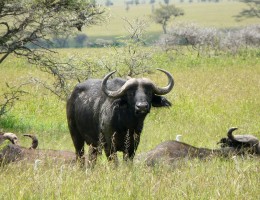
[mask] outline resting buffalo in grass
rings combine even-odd
[[[48,161],[66,163],[73,163],[76,161],[75,158],[75,154],[72,152],[68,151],[40,149],[36,149],[38,145],[38,141],[36,137],[32,135],[23,135],[30,137],[32,140],[32,144],[30,148],[23,147],[18,145],[12,144],[1,145],[0,152],[0,164],[7,164],[11,162],[24,161],[33,163],[40,160],[41,161]],[[6,138],[6,140],[9,139],[10,138]]]
[[[0,134],[0,163],[6,163],[13,162],[17,160],[21,160],[24,156],[25,151],[29,150],[26,148],[22,147],[18,145],[18,140],[17,136],[13,133],[2,133],[4,134]],[[32,145],[29,149],[31,149],[33,148],[36,149],[38,145],[38,141],[36,137],[31,135],[24,135],[32,138]],[[8,143],[12,142],[11,143],[11,144]]]
[[[173,140],[169,141],[166,141],[161,143],[153,149],[148,152],[144,153],[141,154],[137,156],[137,161],[143,161],[149,166],[153,166],[156,164],[162,164],[160,163],[169,164],[174,164],[176,161],[186,159],[197,158],[202,159],[207,158],[213,156],[227,156],[231,154],[235,154],[237,153],[234,148],[228,148],[230,147],[225,148],[215,149],[201,148],[195,147],[191,145]]]
[[[67,118],[71,136],[75,147],[77,159],[82,160],[84,153],[84,143],[90,145],[89,152],[89,161],[91,165],[95,164],[100,147],[104,148],[105,153],[109,161],[112,160],[117,161],[116,151],[123,151],[124,160],[132,160],[139,143],[144,120],[146,116],[150,111],[151,106],[158,107],[164,107],[171,106],[171,103],[165,98],[161,96],[170,92],[174,85],[174,80],[170,73],[161,69],[157,69],[166,74],[168,78],[168,85],[165,87],[158,87],[150,80],[146,78],[131,78],[127,80],[119,78],[108,80],[115,71],[106,75],[103,80],[97,79],[90,79],[83,83],[81,83],[76,86],[67,102]]]
[[[243,155],[246,153],[250,155],[260,155],[260,147],[259,140],[255,136],[251,135],[233,135],[232,132],[238,128],[230,128],[227,134],[228,138],[222,138],[218,144],[221,144],[222,148],[216,149],[200,148],[181,142],[172,140],[163,142],[157,146],[153,149],[145,153],[143,153],[137,156],[137,161],[145,161],[146,165],[152,166],[158,163],[169,163],[171,164],[177,161],[185,158],[189,159],[194,158],[201,158],[199,159],[207,158],[213,156],[222,156],[226,157],[232,155]]]

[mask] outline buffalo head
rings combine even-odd
[[[108,97],[115,98],[121,98],[121,104],[125,104],[129,108],[137,115],[145,115],[150,112],[151,105],[156,107],[169,106],[172,104],[163,97],[158,95],[164,95],[170,92],[174,86],[174,82],[173,78],[170,73],[166,71],[161,69],[156,69],[161,71],[167,75],[168,79],[168,85],[165,87],[159,87],[155,85],[152,81],[146,78],[131,78],[127,80],[123,86],[116,90],[109,90],[107,87],[107,81],[111,75],[115,73],[116,71],[110,73],[105,76],[102,82],[102,90]]]

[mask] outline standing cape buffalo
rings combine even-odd
[[[104,149],[106,155],[109,160],[117,161],[116,151],[123,151],[124,160],[133,159],[140,140],[140,136],[143,126],[144,119],[150,110],[151,106],[158,107],[162,107],[171,106],[171,103],[165,98],[159,95],[164,95],[170,92],[174,85],[174,80],[170,73],[161,69],[157,69],[167,75],[169,84],[165,87],[158,87],[150,80],[146,78],[131,78],[127,80],[119,78],[108,80],[111,75],[115,73],[115,71],[106,75],[103,80],[97,79],[90,79],[76,86],[67,102],[67,118],[71,136],[76,150],[77,159],[84,163],[82,158],[84,154],[84,141],[90,146],[89,151],[89,160],[90,164],[94,165],[99,151],[100,153],[100,147]]]

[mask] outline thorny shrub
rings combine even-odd
[[[203,55],[215,55],[221,52],[228,52],[234,54],[238,53],[240,49],[247,48],[256,48],[260,47],[260,24],[255,25],[251,25],[241,28],[221,30],[221,29],[205,27],[201,27],[193,23],[188,24],[179,24],[173,27],[168,33],[161,36],[157,44],[165,51],[167,52],[171,50],[179,50],[183,46],[190,48],[191,47],[198,52],[198,56]]]

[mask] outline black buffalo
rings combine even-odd
[[[131,78],[127,80],[119,78],[108,80],[115,71],[106,75],[103,80],[99,79],[90,79],[77,85],[73,91],[67,102],[67,118],[71,136],[75,147],[77,159],[84,162],[82,158],[84,154],[84,143],[89,144],[89,161],[91,165],[95,164],[98,153],[104,150],[108,160],[117,160],[116,152],[121,151],[125,160],[133,159],[140,140],[140,135],[143,128],[144,119],[150,111],[151,106],[158,107],[162,107],[171,106],[171,103],[165,98],[159,95],[164,95],[170,92],[174,85],[174,80],[170,73],[162,69],[158,69],[166,74],[168,78],[168,85],[165,87],[158,87],[150,80],[146,78]]]

